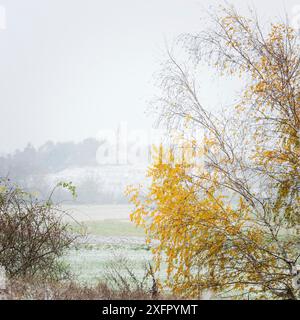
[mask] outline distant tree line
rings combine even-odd
[[[60,172],[66,169],[91,167],[95,167],[99,165],[96,158],[97,150],[104,142],[93,138],[88,138],[79,143],[71,142],[62,142],[56,143],[49,141],[44,144],[39,148],[35,148],[32,144],[28,144],[23,150],[16,150],[15,152],[0,157],[0,178],[7,178],[16,183],[29,192],[34,192],[38,198],[45,200],[55,185],[55,182],[49,182],[46,176]],[[123,194],[117,192],[109,192],[103,189],[103,182],[88,172],[85,177],[81,177],[80,182],[76,184],[78,195],[77,201],[80,203],[95,203],[100,204],[123,203],[128,203]],[[72,199],[69,193],[64,190],[58,190],[52,198],[56,201],[67,201]]]
[[[25,178],[30,175],[55,173],[71,167],[97,166],[96,157],[96,153],[99,146],[103,143],[93,138],[88,138],[79,143],[71,142],[62,142],[56,143],[49,141],[40,147],[36,148],[29,144],[22,150],[17,150],[13,153],[0,157],[0,175],[20,179]]]

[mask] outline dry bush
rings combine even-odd
[[[0,265],[4,266],[9,278],[20,277],[29,277],[58,278],[66,274],[66,267],[59,259],[74,241],[74,237],[68,231],[68,226],[62,222],[62,216],[64,213],[49,200],[43,202],[36,199],[30,194],[21,189],[5,178],[0,181]]]
[[[14,300],[135,300],[178,299],[176,297],[165,294],[159,293],[159,282],[150,264],[145,264],[145,268],[141,275],[136,274],[133,267],[128,259],[120,257],[107,266],[105,277],[104,281],[100,281],[95,285],[84,285],[72,280],[51,280],[39,281],[38,279],[26,278],[9,280],[5,292],[5,299]]]
[[[9,281],[6,291],[6,299],[13,300],[84,300],[107,299],[111,298],[111,293],[108,287],[104,284],[100,284],[94,287],[90,287],[83,285],[70,281],[50,281],[52,280],[44,281],[40,281],[29,279],[16,279]]]
[[[134,271],[134,267],[130,261],[125,257],[121,257],[123,256],[117,258],[108,265],[106,270],[105,277],[106,282],[109,286],[113,288],[122,295],[126,297],[129,293],[135,296],[147,296],[148,298],[157,299],[159,296],[159,281],[156,276],[151,264],[145,262],[143,270],[143,274],[139,275]]]
[[[140,290],[133,290],[126,291],[113,289],[105,283],[101,282],[94,286],[89,286],[70,281],[45,281],[41,282],[22,279],[24,280],[13,280],[9,281],[6,291],[5,299],[12,300],[130,300],[170,299],[174,299],[174,297],[168,296],[158,295],[154,298],[151,293]]]

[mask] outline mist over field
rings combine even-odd
[[[9,177],[29,190],[34,191],[45,197],[58,180],[69,180],[75,183],[80,191],[78,201],[86,203],[126,203],[124,196],[124,186],[144,181],[145,169],[149,163],[149,149],[155,141],[140,139],[139,135],[145,135],[154,128],[156,117],[149,109],[149,103],[159,92],[154,77],[166,55],[166,48],[172,46],[175,37],[185,32],[193,32],[201,28],[207,10],[215,5],[220,5],[223,1],[213,1],[208,5],[201,0],[152,1],[148,3],[136,0],[103,2],[92,0],[87,3],[81,0],[43,1],[29,0],[25,2],[14,0],[6,1],[0,2],[0,39],[1,61],[0,88],[2,117],[0,129],[0,176]],[[210,68],[203,66],[199,78],[201,85],[201,99],[212,109],[226,105],[237,90],[239,81],[235,79],[217,79]],[[253,1],[253,5],[266,22],[273,17],[282,17],[285,11],[297,24],[297,0],[276,0],[270,6],[268,1]],[[113,137],[125,121],[128,132],[135,132],[134,136],[126,142],[126,159],[117,159],[118,137]],[[231,2],[242,12],[247,11],[247,3],[235,0]]]
[[[54,143],[50,141],[36,149],[29,143],[23,150],[18,150],[14,153],[6,155],[0,156],[0,176],[7,177],[29,191],[35,193],[38,198],[45,199],[59,182],[64,181],[72,182],[76,186],[78,195],[75,203],[82,204],[122,204],[127,203],[124,193],[127,186],[141,182],[145,180],[145,171],[147,167],[147,158],[141,156],[142,151],[147,154],[148,151],[147,146],[132,143],[129,151],[135,155],[125,163],[120,164],[117,154],[116,148],[105,141],[100,141],[94,138],[90,138],[78,143],[69,142],[63,143]],[[66,192],[61,191],[55,194],[56,201],[72,201],[72,197]]]

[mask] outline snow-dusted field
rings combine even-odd
[[[65,258],[78,280],[82,282],[94,283],[104,278],[110,264],[116,263],[119,258],[125,258],[130,262],[137,276],[143,276],[145,263],[151,261],[151,254],[148,247],[145,243],[144,235],[141,229],[137,229],[134,224],[129,221],[129,215],[132,208],[128,205],[69,205],[62,208],[69,213],[64,219],[72,225],[76,225],[74,220],[86,227],[87,235],[78,241],[79,247],[70,250]]]

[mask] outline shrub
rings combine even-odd
[[[67,274],[67,268],[60,259],[66,249],[68,249],[75,239],[68,231],[68,225],[64,223],[62,219],[64,212],[60,210],[59,206],[54,205],[50,198],[46,201],[39,201],[30,194],[12,183],[7,179],[0,179],[0,263],[6,270],[8,277],[39,277],[57,279]]]

